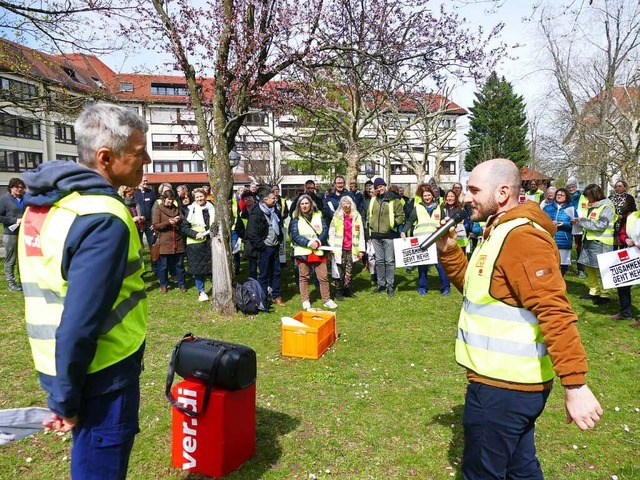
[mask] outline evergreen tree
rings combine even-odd
[[[528,130],[523,97],[515,94],[512,85],[503,78],[499,79],[496,72],[492,72],[481,91],[477,92],[471,112],[470,129],[467,135],[469,142],[469,150],[465,157],[465,169],[470,172],[477,164],[493,158],[509,158],[521,167],[527,164],[530,158],[529,144],[526,138]]]

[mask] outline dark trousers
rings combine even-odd
[[[185,286],[185,272],[183,264],[184,253],[178,253],[174,254],[161,254],[159,259],[157,262],[157,276],[161,287],[168,287],[168,273],[175,272],[178,284],[180,287]]]
[[[631,299],[631,286],[624,286],[617,288],[617,292],[619,300],[620,306],[620,314],[625,317],[632,318]]]
[[[72,431],[73,444],[71,452],[71,479],[76,480],[124,480],[127,473],[129,458],[133,445],[135,436],[139,431],[138,415],[140,396],[139,386],[137,382],[119,390],[88,399],[83,401],[79,414],[79,422]]]
[[[465,437],[462,470],[464,480],[496,479],[527,480],[543,480],[543,474],[536,453],[534,440],[535,422],[543,410],[550,391],[538,392],[524,392],[499,388],[477,383],[468,383],[463,420]]]
[[[143,229],[143,232],[147,242],[148,246],[151,247],[155,241],[155,237],[151,221],[145,221]]]
[[[418,268],[419,275],[418,278],[418,290],[428,291],[427,275],[429,270],[430,265],[419,265]],[[450,282],[443,268],[439,262],[435,265],[438,272],[440,280],[440,287],[442,293],[446,290],[450,290]]]
[[[258,280],[263,289],[265,295],[268,295],[268,287],[270,286],[272,290],[272,297],[277,298],[281,297],[280,277],[279,246],[266,246],[264,250],[261,253],[258,262]]]

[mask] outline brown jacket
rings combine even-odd
[[[534,202],[526,202],[487,222],[484,234],[485,239],[498,223],[524,217],[534,221],[550,233],[545,233],[529,224],[514,229],[507,236],[493,271],[489,293],[495,298],[507,304],[532,311],[536,316],[556,374],[561,380],[562,385],[581,385],[586,383],[585,375],[588,370],[586,355],[576,324],[577,318],[566,295],[566,285],[559,269],[559,253],[554,242],[555,226],[547,214]],[[458,246],[440,254],[440,261],[452,284],[462,293],[467,260],[462,250]],[[538,391],[551,388],[551,382],[533,385],[512,383],[483,377],[472,371],[467,371],[468,380],[509,389],[527,391]]]
[[[160,255],[168,255],[185,252],[185,240],[180,231],[180,222],[173,224],[169,223],[175,216],[179,216],[181,222],[184,218],[178,206],[173,205],[168,207],[163,204],[160,204],[154,209],[152,222],[154,230],[156,233],[157,241],[160,245]]]

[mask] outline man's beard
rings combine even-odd
[[[482,222],[487,220],[490,216],[495,214],[498,210],[499,206],[496,200],[492,198],[482,205],[478,204],[475,205],[475,210],[471,218],[473,221]]]

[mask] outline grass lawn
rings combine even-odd
[[[453,347],[461,296],[457,291],[449,297],[439,296],[435,269],[430,273],[430,292],[423,299],[416,294],[417,270],[410,274],[397,270],[397,296],[372,295],[368,272],[359,273],[355,284],[360,297],[343,301],[337,310],[338,342],[318,361],[281,357],[280,315],[294,315],[302,306],[291,270],[284,271],[283,294],[287,307],[253,317],[216,318],[208,304],[199,303],[193,284],[186,295],[175,289],[161,296],[154,278],[146,276],[150,303],[145,371],[142,376],[141,433],[137,436],[129,469],[129,479],[196,479],[201,477],[181,472],[170,465],[171,409],[164,396],[164,384],[170,351],[185,332],[252,346],[258,356],[256,455],[227,479],[435,479],[460,478],[459,466],[462,453],[462,408],[466,382],[464,371],[454,362]],[[640,362],[640,330],[630,329],[627,322],[612,322],[606,316],[616,312],[617,302],[601,308],[577,299],[586,289],[572,268],[567,277],[568,292],[580,319],[579,326],[590,361],[589,383],[605,408],[605,416],[595,430],[581,433],[574,425],[566,425],[561,389],[558,382],[537,425],[537,451],[547,479],[640,479],[640,391],[638,377]],[[0,409],[46,405],[34,371],[24,325],[22,295],[7,291],[3,275],[0,281],[0,302],[4,315],[0,337]],[[42,434],[0,448],[0,479],[61,479],[68,478],[70,435]],[[312,305],[320,307],[319,291],[312,291]],[[640,307],[637,293],[634,307]]]

